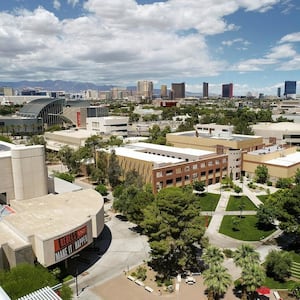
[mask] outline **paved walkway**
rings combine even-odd
[[[94,265],[86,272],[78,277],[78,287],[79,295],[74,298],[88,300],[92,299],[107,300],[113,300],[118,299],[129,300],[148,300],[163,298],[156,293],[150,294],[127,279],[124,273],[134,266],[138,265],[148,259],[150,250],[146,237],[139,234],[134,231],[134,224],[122,221],[112,214],[110,209],[111,201],[105,205],[105,210],[111,219],[106,224],[111,233],[111,244],[108,250],[95,265]],[[210,223],[206,231],[206,235],[209,239],[210,243],[221,248],[226,248],[235,249],[245,242],[236,240],[221,234],[218,231],[224,215],[239,215],[240,212],[232,212],[225,211],[231,193],[226,191],[220,191],[220,184],[208,186],[208,192],[222,195],[214,212],[201,212],[212,216]],[[205,299],[204,292],[205,288],[200,278],[195,286],[189,286],[181,282],[180,292],[162,296],[172,300],[179,299]],[[260,254],[262,262],[270,250],[277,249],[277,246],[269,245],[264,245],[262,240],[258,242],[250,242]],[[240,277],[241,270],[235,266],[232,259],[226,259],[224,266],[228,269],[234,280]],[[243,193],[257,206],[261,203],[254,193],[243,183]],[[230,290],[225,296],[224,300],[229,300],[238,299]],[[243,211],[243,215],[256,214],[256,211]],[[84,188],[88,188],[87,183],[75,182]],[[242,185],[240,182],[234,182],[237,184]],[[75,292],[75,284],[72,286]],[[279,231],[274,234],[280,234]]]

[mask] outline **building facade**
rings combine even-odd
[[[296,95],[296,81],[285,81],[284,90],[284,95],[287,97],[291,96]]]
[[[172,83],[172,98],[170,99],[178,99],[185,98],[185,83],[183,82],[181,83]]]
[[[223,84],[222,87],[222,98],[232,98],[233,96],[233,84],[231,83],[227,84]]]
[[[208,98],[209,96],[208,87],[208,83],[207,82],[203,82],[203,98]]]
[[[155,194],[162,188],[173,186],[183,186],[191,184],[194,181],[204,181],[206,185],[217,183],[228,174],[228,154],[218,154],[210,151],[191,149],[186,149],[152,144],[148,143],[136,143],[114,149],[119,161],[121,167],[125,173],[131,170],[136,170],[140,175],[145,183],[150,183]]]
[[[151,81],[144,80],[142,81],[138,81],[137,84],[137,96],[147,99],[152,99],[153,97],[153,82]]]
[[[69,258],[91,244],[101,233],[104,227],[104,201],[100,194],[91,189],[59,194],[49,194],[48,177],[45,159],[44,147],[40,145],[36,146],[23,146],[0,142],[0,163],[1,167],[0,178],[0,269],[9,269],[21,263],[31,263],[38,262],[46,267],[56,264]]]

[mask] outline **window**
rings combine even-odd
[[[182,177],[177,177],[176,179],[176,183],[177,183],[182,181]]]
[[[188,176],[187,174],[185,177],[185,180],[189,180],[190,178],[189,174]]]
[[[166,182],[167,185],[169,185],[173,184],[173,179],[168,179]]]
[[[167,176],[169,176],[173,174],[173,170],[167,170],[166,173]]]
[[[188,166],[186,166],[185,169],[186,173],[188,171],[190,171],[190,167]]]
[[[192,167],[193,171],[194,170],[198,169],[198,165],[196,164],[195,163]]]
[[[204,176],[206,176],[206,172],[204,171],[205,172],[201,172],[201,177]]]
[[[205,168],[206,165],[205,162],[203,163],[201,163],[201,168]]]
[[[193,173],[192,178],[195,179],[199,176],[198,175],[197,173]]]
[[[162,177],[162,172],[161,171],[159,172],[156,173],[156,178]]]
[[[208,166],[213,166],[213,161],[209,161],[208,164]]]

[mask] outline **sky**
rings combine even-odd
[[[295,0],[104,0],[0,0],[0,81],[41,80],[68,80],[94,83],[98,85],[111,85],[123,87],[135,85],[138,80],[152,80],[156,89],[165,83],[170,88],[172,82],[185,82],[187,92],[202,92],[202,82],[209,82],[209,93],[221,94],[221,84],[234,83],[234,96],[263,93],[267,95],[276,95],[278,86],[282,88],[285,80],[297,80],[297,93],[300,94],[300,0]]]

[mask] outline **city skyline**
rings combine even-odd
[[[285,81],[296,81],[300,84],[300,27],[299,23],[300,5],[296,0],[234,0],[230,1],[180,0],[155,1],[151,0],[66,0],[34,0],[30,1],[18,0],[0,2],[0,38],[1,70],[0,81],[39,80],[71,80],[85,82],[92,82],[98,85],[130,86],[141,80],[153,81],[154,86],[166,85],[170,87],[173,82],[186,82],[186,91],[202,93],[203,82],[209,82],[209,93],[220,94],[222,84],[230,82],[234,83],[234,95],[259,94],[276,95],[279,87],[283,90]]]

